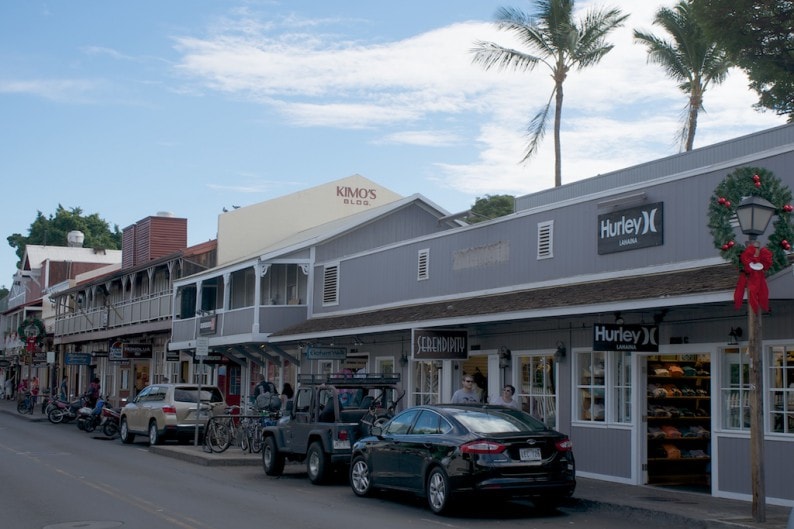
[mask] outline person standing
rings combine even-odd
[[[452,403],[479,403],[480,401],[479,395],[474,388],[474,378],[469,375],[463,375],[463,387],[454,392],[452,399]]]
[[[292,399],[294,395],[294,391],[290,383],[286,382],[288,383],[284,383],[283,388],[281,393],[282,409],[286,408],[286,402]]]
[[[64,375],[60,384],[59,391],[59,399],[63,401],[68,402],[69,398],[68,381],[68,376]]]
[[[13,378],[10,377],[6,379],[5,384],[5,399],[10,400],[14,399],[13,398],[14,390],[14,385]]]
[[[515,390],[514,386],[508,384],[503,387],[502,396],[496,396],[493,398],[491,403],[497,405],[501,405],[511,407],[515,409],[521,410],[521,404],[518,400],[514,398]]]
[[[100,382],[100,378],[94,377],[91,382],[85,393],[85,397],[87,401],[87,406],[94,408],[98,399],[99,399],[101,389]]]

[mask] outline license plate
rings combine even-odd
[[[351,445],[349,440],[335,440],[334,439],[333,444],[334,449],[338,450],[343,449],[350,449]]]
[[[519,448],[520,461],[541,461],[541,453],[540,448]]]
[[[200,420],[205,420],[209,419],[210,415],[209,412],[205,411],[200,411],[202,412],[199,412],[198,416]]]

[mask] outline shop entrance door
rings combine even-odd
[[[652,485],[710,489],[711,483],[711,432],[712,428],[711,409],[711,367],[710,354],[692,354],[656,355],[647,357],[646,399],[647,407],[645,433],[647,437],[645,470],[646,484]]]

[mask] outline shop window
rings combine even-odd
[[[746,348],[734,348],[725,350],[722,356],[722,382],[721,386],[722,422],[722,428],[729,430],[745,430],[749,431],[750,423],[749,395],[750,391],[749,368],[749,356]]]
[[[514,397],[522,403],[522,409],[541,420],[549,427],[557,428],[556,370],[553,355],[543,355],[541,356],[522,356],[518,359],[520,367],[521,378]]]
[[[611,352],[589,351],[576,354],[577,391],[578,399],[574,404],[578,407],[573,416],[578,420],[601,423],[629,423],[631,419],[631,352]]]
[[[794,346],[775,346],[770,348],[771,352],[771,358],[769,364],[769,389],[770,393],[769,410],[770,417],[769,424],[772,432],[794,434]]]

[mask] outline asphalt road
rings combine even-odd
[[[641,524],[647,529],[665,526],[649,520],[616,518],[608,513],[562,509],[551,514],[540,512],[528,501],[463,506],[459,513],[446,517],[434,516],[420,499],[385,492],[374,498],[357,498],[344,481],[326,486],[314,486],[307,480],[304,465],[288,465],[285,475],[278,479],[266,477],[260,466],[224,467],[204,466],[151,453],[143,439],[131,445],[103,438],[100,432],[88,434],[78,430],[74,424],[53,425],[46,421],[33,422],[0,412],[0,527],[7,529],[107,529],[116,527],[138,529],[217,529],[236,528],[309,529],[416,529],[481,528],[518,529],[576,527],[622,529],[634,528]]]

